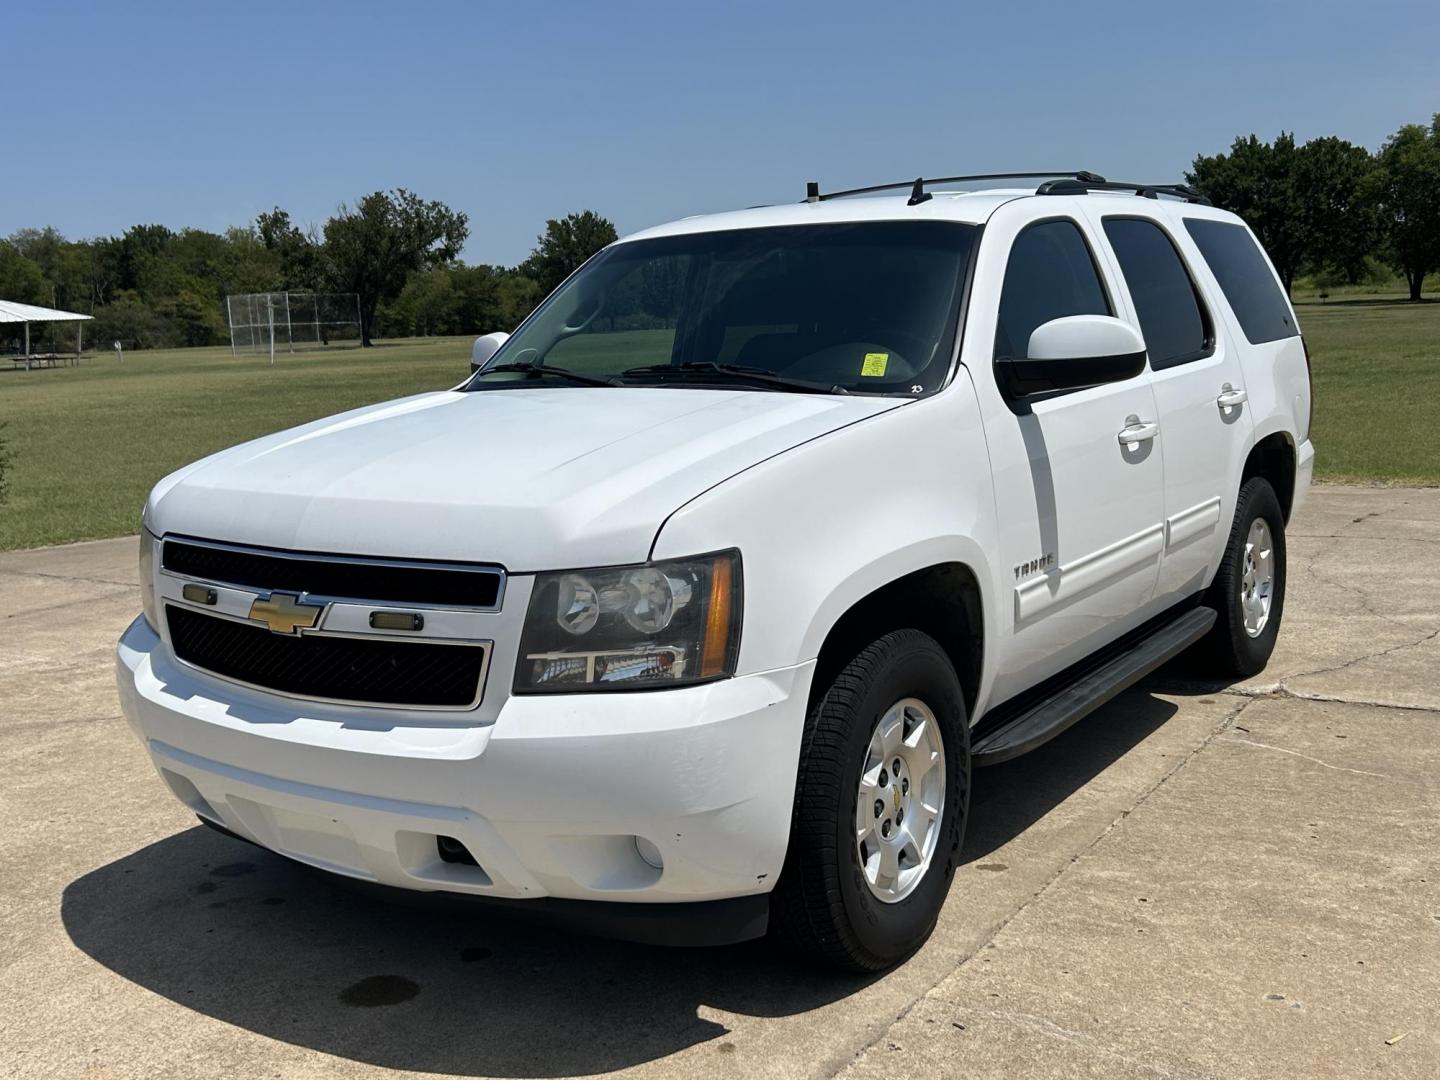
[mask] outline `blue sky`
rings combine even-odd
[[[372,3],[80,4],[49,1],[10,5],[1,67],[7,88],[0,172],[0,234],[49,223],[71,237],[116,233],[139,222],[222,230],[278,203],[302,223],[321,223],[339,203],[378,188],[403,186],[469,213],[468,261],[514,263],[525,256],[546,219],[588,206],[613,219],[622,233],[688,214],[802,197],[807,178],[833,188],[909,177],[1008,168],[1088,168],[1117,178],[1175,180],[1197,152],[1222,151],[1237,133],[1335,134],[1375,148],[1396,127],[1440,112],[1440,4],[1433,0],[1103,4],[813,3]]]

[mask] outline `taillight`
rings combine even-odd
[[[1302,334],[1301,341],[1307,376],[1307,415],[1305,429],[1305,438],[1308,438],[1313,415],[1313,376],[1311,368],[1311,360],[1307,345]]]

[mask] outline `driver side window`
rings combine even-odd
[[[1114,314],[1098,273],[1089,247],[1076,223],[1067,219],[1055,219],[1030,225],[1016,237],[1009,256],[999,306],[993,358],[1024,358],[1032,332],[1044,323],[1057,318],[1085,314],[1110,315]]]

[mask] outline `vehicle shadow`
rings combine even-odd
[[[1179,710],[1176,704],[1140,689],[1125,694],[1079,722],[1054,740],[1012,761],[978,770],[974,774],[971,813],[962,854],[962,864],[978,861],[1023,832],[1163,724]]]
[[[197,825],[75,879],[64,891],[61,917],[74,945],[117,974],[181,1005],[268,1037],[363,1063],[439,1073],[531,1077],[600,1073],[657,1059],[728,1033],[726,1027],[699,1015],[701,1005],[750,1016],[777,1017],[803,1013],[862,990],[874,977],[839,976],[807,968],[763,942],[721,949],[664,949],[576,937],[489,909],[430,909],[391,902]],[[1157,728],[1177,710],[1174,705],[1138,689],[1124,695],[1050,744],[1018,761],[976,772],[965,861],[980,858],[1020,833]]]

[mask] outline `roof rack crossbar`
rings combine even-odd
[[[1194,189],[1184,184],[1148,184],[1117,181],[1098,181],[1075,177],[1053,179],[1041,184],[1036,190],[1036,195],[1067,195],[1082,194],[1092,191],[1107,191],[1130,192],[1140,196],[1154,199],[1163,194],[1201,205],[1211,205],[1211,201]]]
[[[1095,183],[1105,183],[1104,178],[1097,174],[1085,171],[1054,170],[1050,171],[1018,172],[979,174],[917,179],[821,193],[818,182],[812,181],[807,183],[806,202],[818,202],[839,198],[907,188],[911,189],[911,206],[926,200],[924,188],[929,185],[940,183],[974,182],[1011,179],[1020,180],[1053,180],[1060,178]]]

